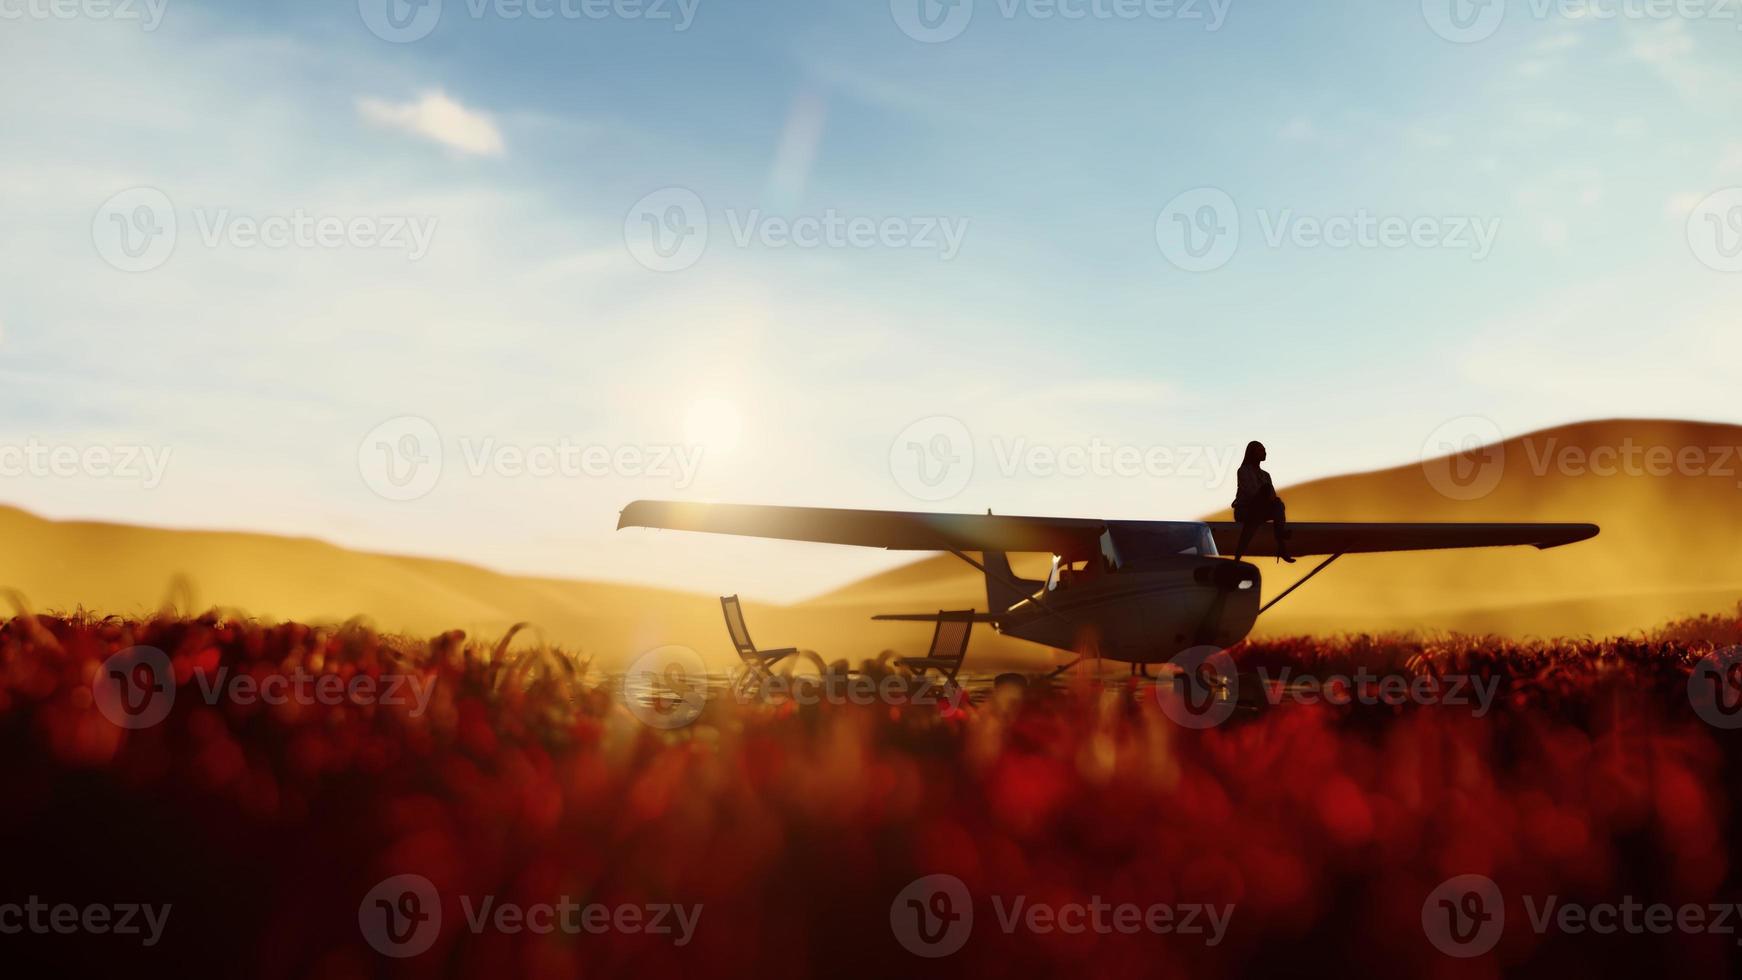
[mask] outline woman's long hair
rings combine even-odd
[[[1246,448],[1244,459],[1242,463],[1242,468],[1249,466],[1255,465],[1260,461],[1260,457],[1265,454],[1265,448],[1261,442],[1255,440],[1250,442]]]

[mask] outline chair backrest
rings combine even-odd
[[[721,603],[727,627],[735,648],[742,658],[748,660],[757,651],[749,636],[740,601],[737,595],[721,597]]]
[[[965,656],[973,623],[974,610],[940,611],[928,657],[935,659],[959,661]]]

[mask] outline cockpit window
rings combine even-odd
[[[1102,537],[1102,553],[1120,564],[1138,558],[1183,555],[1214,556],[1218,554],[1213,535],[1208,525],[1200,522],[1147,522],[1110,525]]]
[[[1069,562],[1055,555],[1052,561],[1052,566],[1047,579],[1046,590],[1050,592],[1062,588],[1067,588],[1084,576],[1088,563],[1084,561]]]
[[[1103,532],[1100,538],[1100,548],[1104,565],[1107,571],[1117,571],[1122,563],[1116,546],[1113,539],[1111,530]]]

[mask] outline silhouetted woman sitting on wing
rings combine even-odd
[[[1295,559],[1287,553],[1286,540],[1290,533],[1287,527],[1284,502],[1276,495],[1270,475],[1259,466],[1268,457],[1265,448],[1258,440],[1248,444],[1243,462],[1237,472],[1237,495],[1232,504],[1234,519],[1242,524],[1235,558],[1241,560],[1257,529],[1267,522],[1274,522],[1278,556],[1285,562],[1294,563]]]

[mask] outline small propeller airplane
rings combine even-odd
[[[1091,654],[1145,669],[1194,646],[1230,647],[1247,637],[1259,615],[1346,554],[1530,545],[1543,550],[1592,538],[1600,532],[1595,524],[1575,523],[1289,523],[1288,552],[1296,556],[1329,556],[1298,581],[1261,607],[1260,570],[1250,562],[1221,556],[1238,541],[1242,525],[1235,522],[1106,520],[651,501],[632,501],[620,514],[618,526],[692,531],[903,550],[948,552],[984,574],[988,611],[973,613],[973,622],[989,623],[1002,634],[1060,650]],[[1051,553],[1053,566],[1045,581],[1015,577],[1006,555],[1010,552]],[[1261,557],[1279,554],[1274,525],[1266,524],[1250,542],[1246,554]],[[879,620],[937,621],[944,613],[876,615]]]

